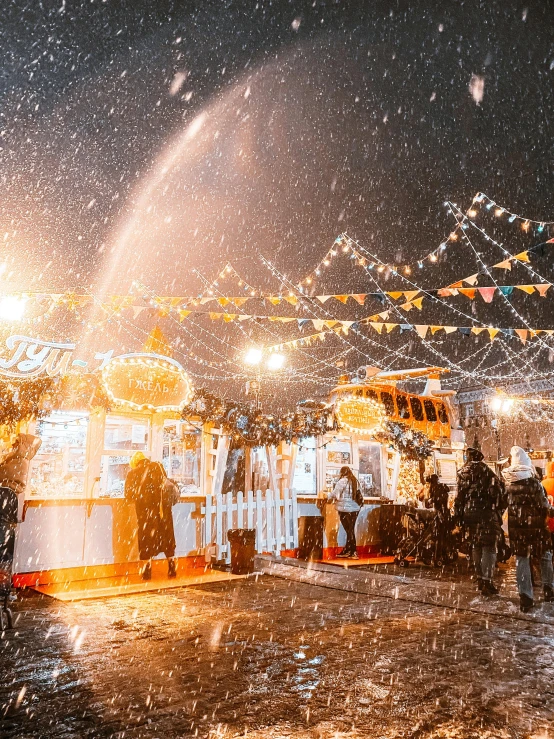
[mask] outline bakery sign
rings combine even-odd
[[[347,397],[339,400],[335,405],[335,414],[340,427],[349,432],[365,435],[373,435],[380,431],[384,413],[382,405],[370,398],[356,397]]]
[[[136,411],[180,411],[192,398],[193,390],[190,378],[178,362],[168,357],[149,353],[138,353],[118,356],[110,360],[102,369],[102,382],[109,399],[116,405],[123,406]]]

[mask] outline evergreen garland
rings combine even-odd
[[[53,388],[55,384],[55,379],[47,377],[34,379],[29,379],[21,381],[13,380],[0,380],[0,425],[5,426],[10,429],[14,429],[18,423],[28,421],[32,419],[42,419],[51,412],[44,404],[44,399]]]
[[[378,433],[375,437],[378,442],[390,444],[401,454],[402,458],[409,460],[416,461],[424,460],[432,454],[433,447],[433,443],[425,433],[409,428],[407,425],[400,422],[386,421],[382,432]]]

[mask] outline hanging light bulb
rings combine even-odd
[[[495,211],[495,216],[498,217],[502,216],[504,212],[504,209],[502,208],[497,208]]]
[[[472,218],[476,217],[477,215],[477,210],[473,208],[471,208],[468,212],[468,216]]]
[[[526,232],[528,232],[530,227],[530,222],[527,220],[522,223],[522,230]]]
[[[430,255],[430,261],[432,262],[436,262],[437,260],[437,255],[433,253],[433,254]]]

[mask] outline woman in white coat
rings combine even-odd
[[[358,481],[349,467],[345,466],[340,469],[340,476],[332,491],[327,494],[328,501],[334,502],[335,508],[339,515],[340,521],[346,532],[346,544],[343,550],[336,556],[343,558],[358,559],[356,548],[355,525],[361,507],[357,501],[359,495],[358,490]]]

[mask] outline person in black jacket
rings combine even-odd
[[[507,502],[504,484],[483,461],[483,454],[478,450],[470,447],[466,451],[466,464],[459,470],[457,478],[457,494],[454,506],[454,519],[456,524],[466,528],[472,547],[472,555],[479,591],[484,595],[495,595],[499,592],[492,580],[496,563],[498,541],[502,533],[501,525],[502,515],[507,506]]]
[[[554,511],[549,504],[544,488],[536,475],[530,458],[521,447],[515,446],[511,450],[511,464],[502,473],[507,484],[508,504],[508,528],[511,547],[516,556],[516,576],[520,600],[520,609],[526,613],[534,606],[531,570],[531,556],[541,560],[541,575],[544,592],[544,601],[554,603],[554,574],[552,562],[551,539],[547,523],[547,516],[554,516]]]

